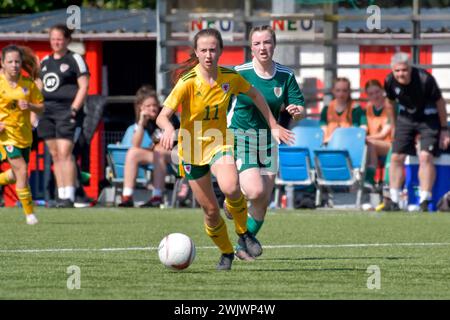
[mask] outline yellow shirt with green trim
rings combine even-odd
[[[4,74],[0,74],[0,122],[3,122],[4,126],[4,130],[0,132],[0,145],[13,145],[19,148],[25,148],[31,146],[32,142],[32,128],[30,118],[30,110],[21,110],[18,105],[18,100],[24,100],[34,104],[39,104],[43,102],[43,96],[32,79],[21,76],[15,88],[11,87]]]
[[[204,165],[209,164],[213,156],[219,152],[232,151],[234,142],[232,133],[227,131],[227,112],[231,106],[232,97],[239,94],[248,92],[252,85],[235,71],[230,69],[219,66],[215,84],[211,85],[203,78],[198,65],[181,77],[172,91],[162,105],[176,111],[181,104],[181,124],[179,134],[179,151],[180,159],[189,164],[198,165]]]

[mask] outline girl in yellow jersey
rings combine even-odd
[[[31,78],[24,77],[21,73],[23,67],[32,77],[37,75],[38,66],[36,57],[31,55],[31,50],[20,48],[14,45],[10,45],[2,49],[2,71],[0,74],[0,149],[1,153],[0,158],[1,161],[7,160],[12,168],[0,174],[0,185],[5,185],[15,183],[17,195],[22,205],[26,218],[27,224],[33,225],[39,222],[34,214],[32,197],[28,182],[28,164],[30,149],[32,142],[32,128],[30,118],[30,111],[38,114],[43,111],[43,96]]]
[[[171,149],[174,141],[174,129],[169,119],[181,104],[181,125],[179,135],[179,154],[181,161],[180,169],[187,179],[198,202],[204,210],[204,223],[206,232],[218,247],[222,254],[217,266],[217,270],[230,270],[234,258],[233,247],[228,236],[226,225],[220,214],[219,206],[212,187],[211,173],[216,176],[219,187],[226,197],[227,209],[233,217],[236,231],[239,236],[239,242],[244,244],[248,252],[254,256],[261,255],[262,249],[257,239],[247,231],[247,206],[246,201],[240,189],[237,171],[232,153],[234,141],[232,133],[227,132],[227,113],[232,97],[240,93],[247,94],[265,117],[276,140],[291,143],[294,138],[292,132],[278,126],[263,96],[235,71],[218,66],[218,60],[223,50],[223,43],[220,33],[214,29],[206,29],[197,33],[194,38],[194,49],[190,59],[186,61],[175,87],[163,104],[163,108],[157,119],[157,125],[164,130],[160,144],[167,149]]]

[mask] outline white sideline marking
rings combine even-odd
[[[263,245],[264,250],[265,249],[300,248],[352,248],[375,247],[413,247],[446,246],[450,246],[450,243],[422,243],[383,243],[361,244],[303,244],[281,245]],[[68,252],[106,252],[129,251],[146,251],[157,250],[157,247],[131,247],[127,248],[68,248],[34,249],[0,249],[0,253],[27,253]],[[195,249],[215,249],[218,247],[212,246],[204,246],[198,247]]]

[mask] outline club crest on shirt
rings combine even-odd
[[[401,89],[399,87],[395,87],[395,89],[394,90],[397,95],[400,93]]]
[[[190,174],[191,172],[191,165],[184,165],[184,169],[186,172],[186,173]]]
[[[60,70],[62,73],[68,70],[69,69],[69,65],[65,63],[64,63],[60,65]]]
[[[230,88],[230,84],[229,83],[226,83],[222,84],[222,90],[225,92],[223,93],[228,93],[228,92]]]
[[[280,87],[274,87],[274,93],[277,98],[279,98],[281,96],[282,92],[282,88]]]
[[[25,87],[23,87],[22,90],[24,94],[27,94],[28,93],[28,89]]]

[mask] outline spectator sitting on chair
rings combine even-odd
[[[384,204],[384,211],[399,211],[399,196],[404,180],[403,171],[406,154],[419,156],[419,170],[420,192],[419,201],[421,211],[428,211],[428,206],[432,197],[432,189],[435,181],[436,173],[433,157],[440,155],[440,150],[448,148],[450,141],[447,123],[446,104],[434,77],[425,70],[411,66],[408,54],[404,53],[396,53],[391,60],[391,66],[392,72],[386,77],[384,86],[391,109],[396,101],[399,107],[399,113],[395,121],[395,131],[392,149],[392,154],[389,174],[390,178],[390,199]],[[416,134],[420,134],[420,152],[416,151],[415,142]]]
[[[365,181],[372,186],[376,183],[374,180],[379,157],[386,157],[392,144],[392,138],[391,134],[393,123],[393,110],[387,105],[383,87],[378,80],[373,79],[366,82],[365,89],[369,100],[366,109],[366,114],[368,131],[366,139],[366,143],[368,148],[368,164],[367,164]]]
[[[328,143],[335,129],[339,127],[365,127],[367,124],[366,118],[362,109],[357,103],[353,102],[350,93],[351,88],[350,81],[344,77],[338,77],[334,82],[332,90],[334,98],[329,105],[324,107],[321,112],[320,123],[321,127],[324,132],[324,143]]]
[[[158,133],[161,132],[156,124],[156,119],[161,109],[155,90],[149,85],[144,85],[136,92],[135,108],[136,120],[135,131],[132,140],[132,146],[128,151],[126,156],[124,172],[124,183],[123,188],[122,201],[118,207],[134,207],[134,202],[132,198],[139,165],[154,164],[153,177],[153,187],[152,198],[140,207],[159,207],[162,203],[165,184],[165,179],[167,172],[167,166],[171,161],[171,152],[162,148],[159,143]],[[142,148],[141,145],[144,135],[144,129],[152,138],[152,145],[148,148]],[[179,128],[180,124],[176,115],[171,116],[171,122],[175,129]]]

